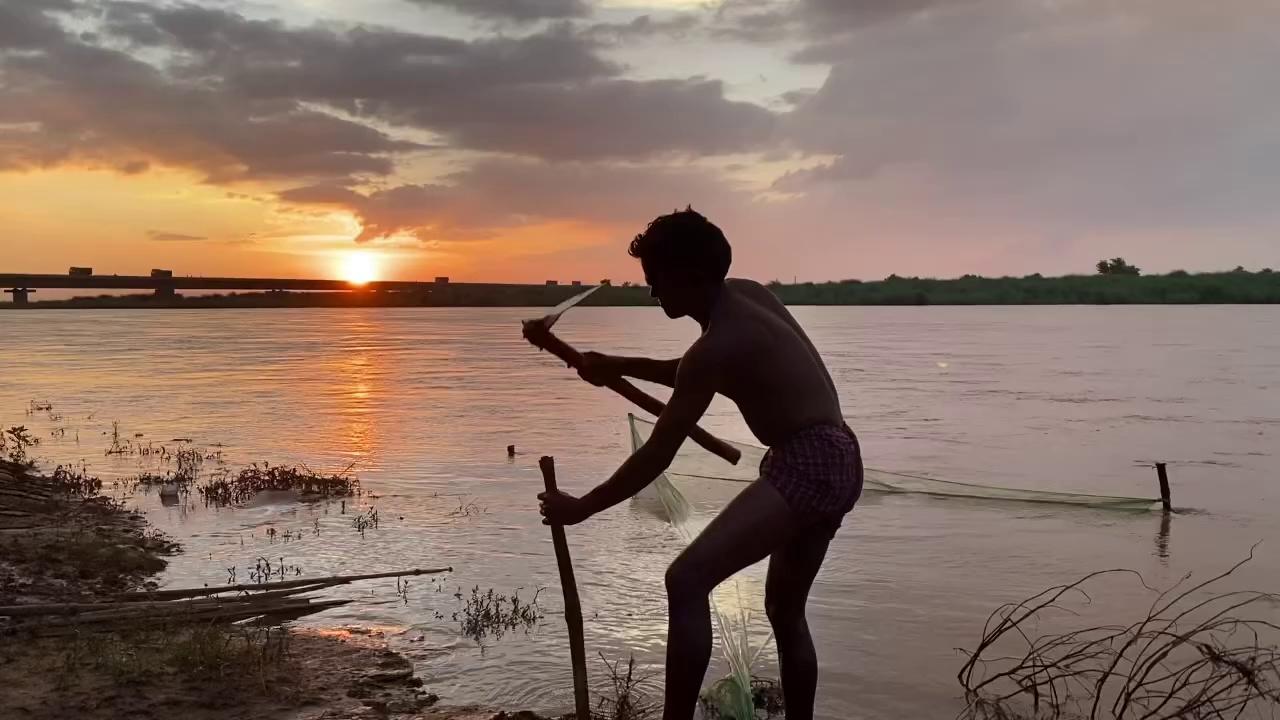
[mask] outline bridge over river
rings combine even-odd
[[[96,275],[85,269],[74,268],[68,274],[40,274],[0,273],[0,287],[11,296],[14,304],[25,305],[31,302],[31,295],[40,289],[127,290],[150,290],[156,298],[175,298],[182,290],[213,291],[301,292],[357,292],[361,293],[394,292],[423,296],[464,293],[468,295],[509,292],[513,290],[542,290],[556,296],[563,294],[564,288],[582,285],[577,280],[564,287],[556,281],[548,281],[543,285],[499,284],[495,283],[451,283],[447,277],[439,277],[431,281],[372,281],[359,284],[344,280],[277,278],[178,276],[167,270],[153,270],[150,275]]]

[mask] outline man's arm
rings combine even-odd
[[[633,496],[650,483],[669,466],[679,448],[708,407],[717,390],[715,366],[705,349],[696,342],[679,366],[673,394],[657,421],[650,437],[609,479],[578,500],[562,495],[555,499],[545,493],[538,495],[544,504],[543,513],[550,522],[573,524],[615,505]]]
[[[650,483],[669,466],[679,448],[708,407],[716,391],[714,374],[702,348],[694,346],[684,363],[679,363],[679,370],[674,379],[675,390],[666,407],[657,420],[653,432],[645,443],[605,482],[582,498],[587,516],[596,514],[633,496]]]
[[[608,363],[615,374],[655,383],[674,388],[677,381],[677,370],[680,364],[680,359],[660,360],[638,357],[609,356]]]

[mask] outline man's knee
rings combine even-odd
[[[804,603],[766,593],[765,608],[766,614],[776,634],[784,634],[790,631],[804,630],[807,626]]]
[[[669,598],[690,598],[708,595],[711,589],[706,587],[703,578],[704,574],[682,555],[670,564],[665,574],[665,584]]]

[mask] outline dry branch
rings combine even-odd
[[[1076,594],[1089,599],[1082,586],[1092,580],[1124,574],[1142,577],[1129,570],[1110,570],[1090,574],[1070,584],[1055,586],[1021,602],[1001,606],[989,617],[980,642],[957,675],[969,704],[961,716],[972,720],[1027,718],[1087,717],[1091,720],[1157,720],[1179,718],[1234,718],[1251,709],[1280,710],[1280,627],[1275,620],[1239,615],[1280,604],[1280,595],[1253,591],[1213,592],[1212,588],[1253,557],[1248,558],[1217,575],[1182,590],[1181,582],[1160,593],[1150,589],[1156,596],[1143,617],[1127,625],[1104,625],[1032,639],[1025,630],[1046,610],[1064,610],[1062,599]],[[996,657],[993,649],[1012,643],[1023,646],[1022,652]]]

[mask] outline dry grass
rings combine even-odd
[[[636,676],[634,656],[629,657],[627,665],[623,668],[620,660],[610,663],[601,652],[600,657],[608,672],[610,682],[609,695],[600,697],[593,712],[593,720],[649,720],[656,717],[659,710],[659,704],[649,699],[652,675]]]
[[[980,642],[957,676],[969,703],[961,717],[970,720],[1003,720],[1017,718],[1088,718],[1092,720],[1160,720],[1273,716],[1280,707],[1280,628],[1273,619],[1280,595],[1254,591],[1217,591],[1214,587],[1253,557],[1248,557],[1225,572],[1185,588],[1189,574],[1168,590],[1154,591],[1132,570],[1113,570],[1091,573],[1074,582],[1053,587],[1021,602],[1000,607],[989,617]],[[1048,611],[1063,610],[1067,598],[1091,599],[1084,587],[1098,580],[1132,576],[1155,596],[1145,615],[1128,625],[1097,626],[1032,639],[1027,629]],[[1007,651],[1009,644],[1021,650]]]
[[[265,687],[269,672],[280,665],[288,650],[289,633],[280,627],[252,627],[229,625],[222,623],[202,623],[167,627],[134,626],[106,633],[87,632],[61,641],[61,668],[64,678],[71,680],[77,672],[91,671],[102,672],[118,681],[126,681],[140,676],[173,674],[178,677],[197,679],[236,677],[253,678]]]

